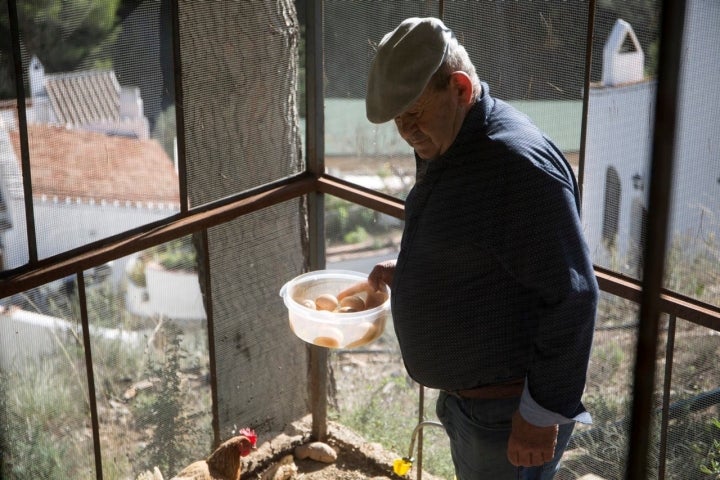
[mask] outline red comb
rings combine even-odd
[[[247,437],[253,446],[255,445],[257,440],[257,436],[254,430],[250,428],[242,428],[238,433],[243,436]]]

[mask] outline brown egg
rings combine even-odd
[[[334,327],[323,327],[318,330],[317,335],[313,341],[315,345],[331,348],[338,348],[343,342],[344,337],[343,332],[338,329]]]
[[[388,297],[387,293],[380,291],[376,291],[368,294],[366,301],[366,308],[369,309],[374,308],[381,305],[386,301]]]
[[[331,348],[339,348],[339,343],[337,339],[331,337],[319,336],[313,340],[313,344],[324,347]]]
[[[369,322],[364,322],[358,326],[368,328],[364,335],[360,338],[348,344],[345,348],[352,348],[364,345],[369,343],[379,337],[382,331],[379,327]]]
[[[297,302],[304,306],[313,310],[314,310],[318,309],[314,301],[310,299],[303,299]]]
[[[368,292],[366,293],[372,292],[372,288],[368,285],[367,281],[363,281],[354,284],[346,288],[340,292],[337,296],[338,300],[341,300],[348,296],[352,295],[356,295],[361,293]]]
[[[339,307],[349,307],[356,311],[360,311],[365,309],[365,301],[360,297],[356,295],[351,295],[343,298],[339,303]]]
[[[318,310],[324,310],[331,311],[335,310],[338,306],[338,300],[334,295],[330,294],[322,294],[315,299],[315,303]]]
[[[339,313],[354,313],[359,311],[349,306],[344,306],[346,307],[339,307],[334,310],[334,312]]]

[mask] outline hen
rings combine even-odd
[[[240,480],[242,462],[240,458],[246,456],[254,449],[257,439],[255,432],[251,429],[241,429],[238,435],[224,442],[205,460],[197,461],[184,468],[172,480]]]

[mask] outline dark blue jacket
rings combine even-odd
[[[455,141],[440,158],[430,161],[406,199],[404,232],[392,287],[392,308],[394,323],[406,368],[416,381],[428,387],[453,391],[525,377],[532,398],[544,408],[570,418],[583,411],[581,401],[594,328],[598,289],[581,227],[577,184],[571,169],[559,149],[535,127],[529,119],[509,105],[491,97],[485,83],[482,96],[471,108]]]

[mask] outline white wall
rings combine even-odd
[[[720,239],[720,118],[717,113],[720,102],[720,37],[717,33],[717,20],[720,16],[720,2],[713,0],[694,0],[688,3],[680,80],[681,90],[678,106],[678,119],[670,220],[668,231],[671,241],[680,240],[685,251],[701,251],[714,236],[716,244]],[[583,188],[583,223],[594,262],[610,267],[608,254],[601,245],[606,168],[613,166],[619,174],[622,187],[619,224],[618,253],[621,261],[627,256],[631,223],[631,207],[633,199],[640,198],[647,206],[646,197],[648,193],[656,83],[651,81],[629,86],[594,88],[589,91],[588,120],[586,147],[585,178]],[[645,191],[633,189],[632,176],[637,172],[643,177]]]
[[[38,362],[58,352],[59,346],[72,342],[76,342],[78,338],[83,338],[78,325],[59,318],[14,308],[9,310],[0,310],[0,368],[4,370],[17,370]],[[91,333],[93,337],[119,341],[129,345],[140,345],[148,336],[148,332],[144,331],[132,332],[112,329],[91,327]],[[72,334],[73,330],[77,330],[77,334]]]
[[[606,170],[611,166],[616,169],[620,177],[621,191],[620,213],[618,229],[618,252],[621,258],[626,257],[631,223],[630,211],[633,199],[641,198],[646,204],[651,140],[651,126],[655,87],[654,81],[622,87],[591,89],[588,104],[588,116],[583,193],[583,222],[586,236],[594,262],[609,266],[607,253],[602,246],[602,232]],[[647,187],[642,191],[634,189],[632,177],[637,173],[641,175]]]
[[[79,202],[75,199],[54,199],[37,199],[34,203],[34,212],[36,220],[36,233],[38,244],[38,255],[42,259],[149,223],[160,220],[178,212],[167,205],[154,205],[150,208],[147,204],[101,203]],[[15,196],[11,199],[6,198],[12,211],[13,228],[2,235],[6,251],[6,269],[19,267],[27,262],[28,256],[23,197]]]
[[[134,314],[145,317],[152,317],[159,316],[178,321],[200,321],[205,320],[206,316],[197,274],[192,272],[174,271],[166,270],[159,266],[149,263],[145,269],[146,287],[139,287],[128,280],[126,292],[126,309]],[[130,262],[126,268],[132,268],[134,262]]]

